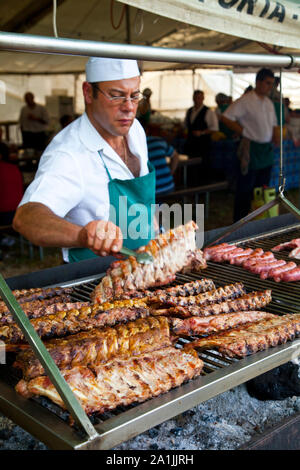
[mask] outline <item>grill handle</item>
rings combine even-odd
[[[84,429],[90,440],[97,438],[98,434],[83,409],[76,397],[60,372],[60,371],[48,351],[19,304],[13,294],[0,272],[0,294],[5,303],[13,316],[14,319],[22,331],[26,339],[32,348],[34,352],[46,371],[48,376],[60,395],[68,410],[71,414],[78,425]]]

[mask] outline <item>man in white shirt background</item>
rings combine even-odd
[[[24,100],[26,103],[26,105],[22,107],[20,114],[19,121],[21,129],[23,142],[23,148],[29,148],[39,150],[41,151],[45,149],[47,142],[47,137],[46,133],[49,122],[49,118],[48,113],[45,107],[36,103],[32,92],[27,92],[24,96]]]
[[[183,151],[191,158],[202,157],[202,163],[197,169],[193,168],[189,173],[188,178],[189,185],[196,185],[204,182],[209,175],[210,164],[209,160],[211,148],[211,134],[219,130],[218,118],[215,112],[209,108],[204,103],[205,96],[202,90],[195,90],[193,94],[193,99],[194,105],[187,110],[184,123],[187,130],[187,136]]]
[[[251,210],[251,201],[253,197],[253,191],[255,187],[268,186],[272,169],[273,161],[273,149],[272,142],[276,142],[275,131],[277,124],[277,120],[274,105],[270,99],[269,95],[274,83],[275,78],[273,72],[269,69],[264,68],[259,70],[256,76],[256,84],[255,88],[242,96],[228,107],[220,118],[223,123],[241,137],[238,153],[239,163],[238,161],[237,177],[234,208],[234,222],[246,216]]]
[[[129,208],[119,207],[119,194],[128,196],[132,203],[142,204],[148,210],[151,203],[155,204],[155,174],[149,167],[145,132],[135,117],[140,95],[140,73],[136,61],[104,58],[90,58],[86,65],[86,80],[83,84],[83,92],[85,103],[85,113],[66,127],[54,137],[43,154],[34,180],[27,189],[18,209],[14,221],[14,228],[34,244],[46,247],[63,247],[63,259],[67,262],[118,253],[122,246],[125,233],[120,229],[119,224],[110,217],[112,204],[120,218],[124,213],[127,219]],[[142,240],[127,237],[125,246],[134,249],[147,243],[150,238],[149,232]]]

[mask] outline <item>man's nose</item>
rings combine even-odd
[[[132,111],[136,107],[134,103],[133,102],[130,97],[125,98],[122,104],[122,108],[127,110]]]

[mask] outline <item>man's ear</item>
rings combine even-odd
[[[92,87],[90,83],[85,81],[84,83],[83,81],[82,88],[83,92],[84,100],[86,104],[91,104],[92,102],[93,97],[92,92]]]

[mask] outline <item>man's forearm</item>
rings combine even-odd
[[[234,121],[228,118],[223,115],[220,115],[219,120],[224,124],[231,130],[235,132],[239,135],[242,135],[243,129],[243,127],[236,121]]]
[[[57,216],[45,205],[38,203],[30,202],[17,209],[13,222],[14,229],[23,235],[26,239],[39,246],[48,247],[75,247],[80,246],[78,239],[79,232],[82,228],[63,219]]]

